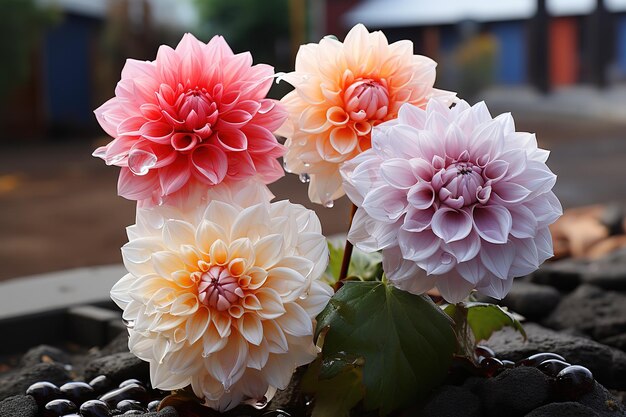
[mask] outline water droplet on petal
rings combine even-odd
[[[327,200],[327,201],[323,203],[324,207],[329,208],[333,208],[334,206],[334,201],[332,200]]]
[[[122,320],[125,326],[130,329],[133,329],[135,325],[135,321],[131,320],[128,320],[124,319]]]
[[[303,173],[299,175],[299,178],[302,183],[309,183],[311,179],[310,178],[309,174],[305,173]]]
[[[257,410],[261,410],[265,408],[268,404],[267,398],[265,396],[258,400],[252,400],[248,403]]]
[[[305,163],[307,162],[303,163],[303,166],[306,168],[308,168],[312,165],[309,163]]]
[[[290,173],[292,173],[292,171],[288,166],[288,164],[286,160],[284,160],[283,163],[283,167],[285,171],[285,172]]]
[[[129,168],[134,174],[142,176],[147,174],[151,168],[155,166],[157,162],[157,158],[155,154],[141,149],[137,149],[130,152],[128,159],[128,164]]]

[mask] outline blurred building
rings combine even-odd
[[[382,28],[390,40],[412,39],[418,52],[430,56],[439,62],[442,68],[439,76],[446,85],[461,77],[458,71],[475,72],[477,62],[467,63],[470,69],[464,69],[465,59],[476,51],[482,54],[492,47],[493,66],[491,72],[482,69],[482,77],[493,79],[483,81],[507,85],[544,84],[544,89],[580,83],[602,84],[626,80],[626,0],[482,0],[478,1],[456,0],[326,0],[326,32],[340,35],[356,23],[364,23],[370,30]]]
[[[0,139],[9,139],[76,136],[98,131],[92,110],[113,95],[113,88],[117,80],[126,57],[141,59],[154,59],[158,44],[167,41],[170,33],[172,38],[180,36],[180,32],[194,25],[196,17],[191,0],[49,0],[35,0],[37,7],[54,11],[57,17],[55,22],[42,30],[32,49],[28,79],[10,91],[8,97],[0,97],[5,111],[0,121],[2,128]]]

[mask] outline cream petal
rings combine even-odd
[[[195,245],[196,242],[195,237],[195,228],[190,224],[180,220],[171,219],[166,221],[163,227],[163,241],[168,248],[172,250],[179,250],[180,246],[185,245]]]
[[[208,326],[202,337],[203,352],[202,356],[206,357],[224,348],[226,345],[228,338],[220,336],[220,335],[211,320]]]
[[[268,271],[268,274],[265,286],[271,288],[277,292],[282,299],[284,303],[291,302],[297,299],[305,289],[306,278],[296,271],[292,269],[283,267],[277,267]]]
[[[258,346],[262,342],[263,338],[263,327],[259,318],[256,314],[251,313],[247,313],[237,320],[237,324],[239,332],[247,341],[253,345]]]
[[[172,274],[177,271],[185,269],[185,265],[181,258],[174,253],[165,251],[160,251],[152,254],[151,259],[152,265],[155,272],[163,278],[170,279]]]
[[[296,336],[305,336],[312,335],[313,331],[311,319],[303,308],[299,305],[295,303],[289,303],[284,305],[286,313],[277,318],[277,322],[282,329],[288,334]]]
[[[210,318],[210,310],[205,307],[200,307],[193,316],[189,317],[186,322],[186,332],[187,338],[190,344],[194,344],[203,337],[211,321]]]
[[[283,256],[283,249],[284,239],[282,235],[278,234],[273,234],[263,237],[254,244],[254,251],[256,258],[256,266],[265,269],[273,267]]]
[[[272,289],[263,287],[255,291],[255,295],[261,304],[262,308],[258,313],[260,317],[266,320],[273,320],[283,315],[286,311],[285,307],[282,302],[280,295]]]

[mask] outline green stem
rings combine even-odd
[[[350,263],[351,257],[353,250],[353,246],[351,242],[346,239],[346,243],[342,260],[342,262],[339,276],[338,287],[342,286],[342,280],[344,280],[347,276]],[[349,230],[352,224],[353,219],[357,209],[356,205],[353,204],[351,209],[349,225],[348,230]]]

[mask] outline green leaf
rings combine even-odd
[[[427,298],[408,293],[378,281],[366,282],[349,281],[332,297],[327,307],[318,317],[318,331],[328,327],[322,351],[323,358],[333,358],[342,352],[364,359],[363,374],[363,384],[365,388],[365,409],[378,409],[384,414],[411,404],[428,395],[430,391],[441,383],[447,374],[456,345],[452,322],[442,311]]]
[[[358,366],[343,366],[339,369],[335,360],[330,365],[338,372],[331,377],[326,379],[321,378],[324,372],[324,361],[318,359],[310,365],[306,373],[303,378],[301,387],[306,392],[315,394],[315,400],[312,417],[326,417],[331,416],[344,417],[349,416],[350,410],[364,398],[364,388],[361,382],[362,376],[362,369]]]
[[[366,253],[355,247],[352,253],[350,264],[348,271],[348,276],[357,277],[361,280],[368,281],[377,279],[382,276],[382,256],[379,252]],[[345,241],[336,239],[328,242],[330,257],[329,263],[326,271],[325,278],[326,282],[333,286],[338,281],[344,252]]]
[[[511,327],[520,333],[526,340],[526,334],[521,323],[515,315],[509,312],[504,308],[497,305],[486,303],[473,302],[469,303],[461,303],[457,305],[448,305],[443,310],[457,321],[457,317],[461,317],[466,314],[466,320],[474,336],[475,341],[488,340],[492,334],[506,326]],[[461,324],[457,322],[457,326]]]

